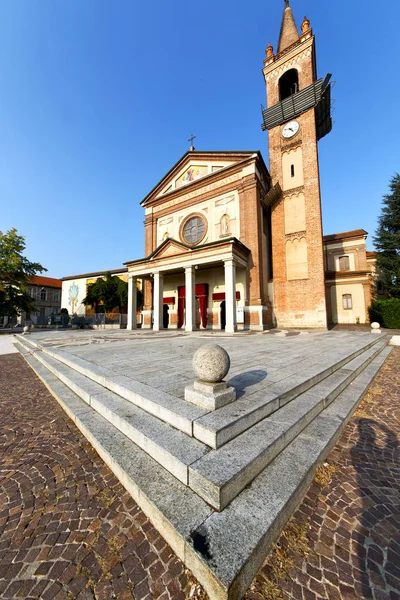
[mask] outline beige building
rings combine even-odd
[[[366,247],[367,232],[361,229],[332,235],[324,236],[325,260],[325,277],[328,323],[368,323],[368,308],[373,297],[377,296],[377,289],[379,285],[377,275],[375,271],[376,253],[372,252],[367,252]]]
[[[85,316],[94,312],[82,303],[87,294],[87,286],[91,283],[95,283],[97,278],[104,277],[106,271],[100,271],[98,272],[94,272],[69,276],[64,277],[60,280],[62,283],[62,293],[61,302],[62,308],[66,308],[71,315]],[[126,281],[127,277],[127,269],[123,267],[109,271],[111,275],[121,277]]]

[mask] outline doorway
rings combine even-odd
[[[225,330],[226,324],[226,305],[225,300],[221,302],[220,307],[220,316],[221,330]]]
[[[169,308],[168,304],[163,304],[163,327],[164,329],[168,329],[169,323]]]
[[[205,329],[207,326],[207,316],[208,294],[208,284],[197,284],[195,287],[195,299],[194,299],[196,306],[196,320],[195,325],[199,326],[198,312],[199,313],[201,325]],[[185,323],[185,318],[186,290],[185,286],[178,286],[178,328],[184,327]]]

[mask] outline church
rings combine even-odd
[[[134,330],[140,322],[142,328],[164,329],[221,329],[231,333],[241,329],[262,331],[271,328],[326,328],[329,323],[368,323],[368,307],[376,292],[375,253],[366,251],[367,232],[361,229],[323,236],[318,156],[318,141],[332,130],[330,74],[318,79],[315,40],[309,19],[305,16],[298,30],[289,0],[285,0],[282,22],[276,52],[269,43],[263,65],[267,102],[263,115],[262,129],[268,133],[270,163],[267,167],[259,150],[241,151],[198,151],[192,146],[141,202],[145,216],[145,258],[125,262],[129,288],[127,327]],[[63,278],[63,297],[74,284],[85,295],[87,275]],[[144,307],[138,319],[135,292],[140,282],[144,293]]]
[[[351,311],[349,322],[366,322],[370,293],[373,256],[368,257],[365,247],[366,231],[360,230],[323,237],[317,142],[331,131],[332,125],[330,106],[330,74],[318,79],[314,34],[306,16],[299,32],[289,2],[286,0],[277,49],[268,44],[263,71],[266,87],[267,107],[263,112],[263,129],[268,131],[270,164],[268,169],[259,151],[196,152],[193,145],[141,202],[145,212],[145,258],[126,262],[129,280],[128,328],[136,328],[135,288],[137,279],[143,280],[144,298],[142,324],[143,328],[222,329],[230,333],[240,329],[261,330],[277,326],[281,328],[326,328],[328,322],[341,321],[340,312]]]

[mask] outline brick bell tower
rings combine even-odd
[[[315,40],[309,21],[305,16],[299,34],[289,1],[285,0],[285,4],[277,51],[275,54],[270,42],[267,48],[263,71],[267,90],[267,107],[264,111],[262,129],[269,131],[269,147],[270,169],[273,187],[266,200],[271,207],[274,307],[275,315],[278,327],[326,328],[327,322],[325,295],[324,266],[318,152],[317,142],[331,130],[332,124],[330,109],[330,75],[317,80]]]

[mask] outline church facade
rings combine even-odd
[[[325,266],[318,161],[318,140],[331,130],[329,76],[318,80],[316,68],[315,39],[309,22],[305,17],[299,34],[288,0],[286,0],[277,52],[268,44],[263,70],[267,95],[267,107],[263,112],[263,129],[268,130],[270,165],[269,171],[259,151],[237,152],[198,152],[192,147],[141,202],[145,212],[145,258],[126,262],[130,283],[128,327],[136,327],[134,290],[137,277],[144,280],[144,306],[141,326],[155,329],[184,327],[189,331],[199,328],[221,328],[231,333],[239,328],[261,330],[276,326],[283,327],[326,328],[328,319],[326,295]]]
[[[366,251],[366,232],[361,229],[323,237],[318,157],[318,141],[330,132],[332,125],[330,110],[330,75],[317,78],[315,39],[308,19],[304,18],[299,32],[288,0],[285,4],[277,51],[268,43],[263,68],[268,103],[263,113],[262,129],[268,131],[270,165],[268,169],[259,151],[198,152],[192,147],[170,170],[142,201],[145,217],[145,258],[126,262],[129,295],[127,326],[159,329],[223,329],[228,332],[244,329],[264,330],[272,327],[289,328],[326,328],[328,323],[368,323],[368,308],[373,297],[382,295],[375,267],[376,255]],[[63,277],[63,307],[68,300],[66,293],[79,288],[85,296],[85,276]],[[144,306],[138,319],[136,290],[140,280],[144,294]],[[76,298],[75,311],[87,310]]]

